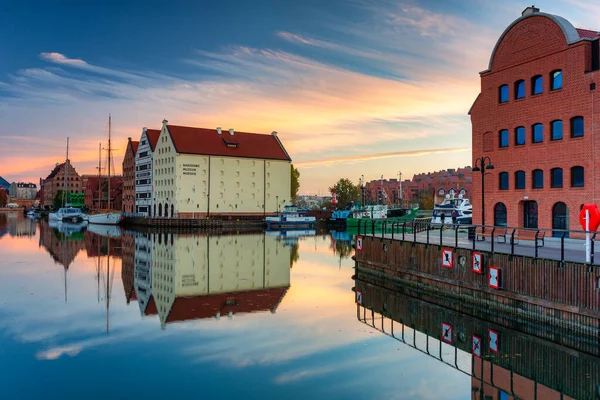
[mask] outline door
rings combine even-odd
[[[538,205],[536,201],[524,201],[524,227],[527,228],[538,229]]]
[[[557,230],[567,230],[569,225],[568,222],[568,209],[565,203],[561,202],[557,202],[553,207],[552,212],[552,229],[558,231],[553,231],[553,237],[562,237],[563,232]],[[568,238],[569,236],[568,232],[566,232],[564,237]]]

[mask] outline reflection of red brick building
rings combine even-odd
[[[122,266],[121,275],[127,303],[131,300],[135,300],[136,296],[134,288],[134,283],[135,267],[134,263],[135,245],[135,239],[132,234],[123,235],[121,242],[122,256]]]
[[[87,208],[91,210],[101,210],[109,208],[107,193],[108,193],[108,177],[106,176],[82,175],[82,186],[84,193],[84,203]],[[110,208],[113,209],[118,210],[122,209],[122,202],[123,180],[123,176],[111,176],[111,191]]]
[[[485,177],[486,223],[534,228],[579,229],[578,216],[581,203],[598,203],[599,175],[594,172],[598,157],[595,152],[600,144],[600,125],[593,123],[600,119],[600,107],[593,105],[600,65],[599,46],[599,32],[575,28],[569,21],[561,17],[540,12],[538,8],[528,7],[519,18],[506,28],[493,49],[488,68],[481,73],[481,91],[471,108],[473,161],[478,157],[489,156],[494,167]],[[475,173],[473,205],[481,208],[481,173]],[[481,223],[481,214],[475,210],[473,217],[474,223]]]
[[[139,141],[133,141],[128,137],[128,143],[122,165],[123,171],[123,180],[122,211],[127,212],[135,212],[135,180],[136,174],[135,159]]]
[[[56,263],[61,264],[64,268],[68,268],[79,252],[85,248],[85,243],[83,237],[83,233],[79,232],[73,233],[69,236],[56,230],[48,225],[47,223],[40,223],[40,227],[39,246],[45,248],[52,257]]]
[[[84,232],[84,238],[86,253],[88,258],[108,255],[108,244],[110,240],[110,253],[111,257],[120,258],[122,257],[122,251],[121,238],[115,237],[111,238],[95,234],[87,230]]]
[[[48,176],[44,179],[40,179],[40,206],[43,208],[51,208],[55,197],[59,190],[67,190],[74,193],[81,193],[83,189],[81,185],[81,178],[68,159],[67,163],[57,164]],[[65,175],[65,164],[67,170]]]

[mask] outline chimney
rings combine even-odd
[[[168,120],[165,119],[162,121],[163,125],[164,126],[168,124]]]
[[[128,137],[128,141],[131,142],[131,137]]]
[[[221,136],[222,130],[222,128],[221,127],[217,127],[216,130],[219,136],[220,134]]]
[[[147,133],[147,127],[143,127],[143,133]]]
[[[234,129],[232,128],[229,129],[229,134],[232,136],[234,136]]]
[[[522,13],[522,16],[527,16],[535,14],[540,12],[540,9],[532,5],[531,7],[527,7]]]
[[[274,136],[277,136],[277,131],[272,131],[272,133],[270,133]]]

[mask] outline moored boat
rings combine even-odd
[[[266,217],[267,228],[286,228],[309,227],[316,225],[316,218],[313,216],[308,216],[300,214],[297,207],[289,205],[286,205],[283,212],[280,213],[276,216]]]
[[[49,214],[48,218],[52,221],[61,221],[74,223],[78,223],[84,221],[86,216],[81,210],[80,208],[70,207],[63,207],[57,211]]]
[[[453,225],[452,217],[452,213],[456,212],[456,224],[460,225],[462,224],[472,224],[472,206],[469,199],[464,198],[461,193],[457,198],[448,194],[443,202],[434,206],[431,222],[432,225],[442,225],[442,214],[444,217],[443,225]]]

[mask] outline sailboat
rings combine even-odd
[[[101,210],[93,214],[89,215],[88,220],[89,224],[118,225],[122,219],[122,215],[121,211],[111,209],[111,117],[109,114],[108,146],[108,194],[107,192],[108,210]]]

